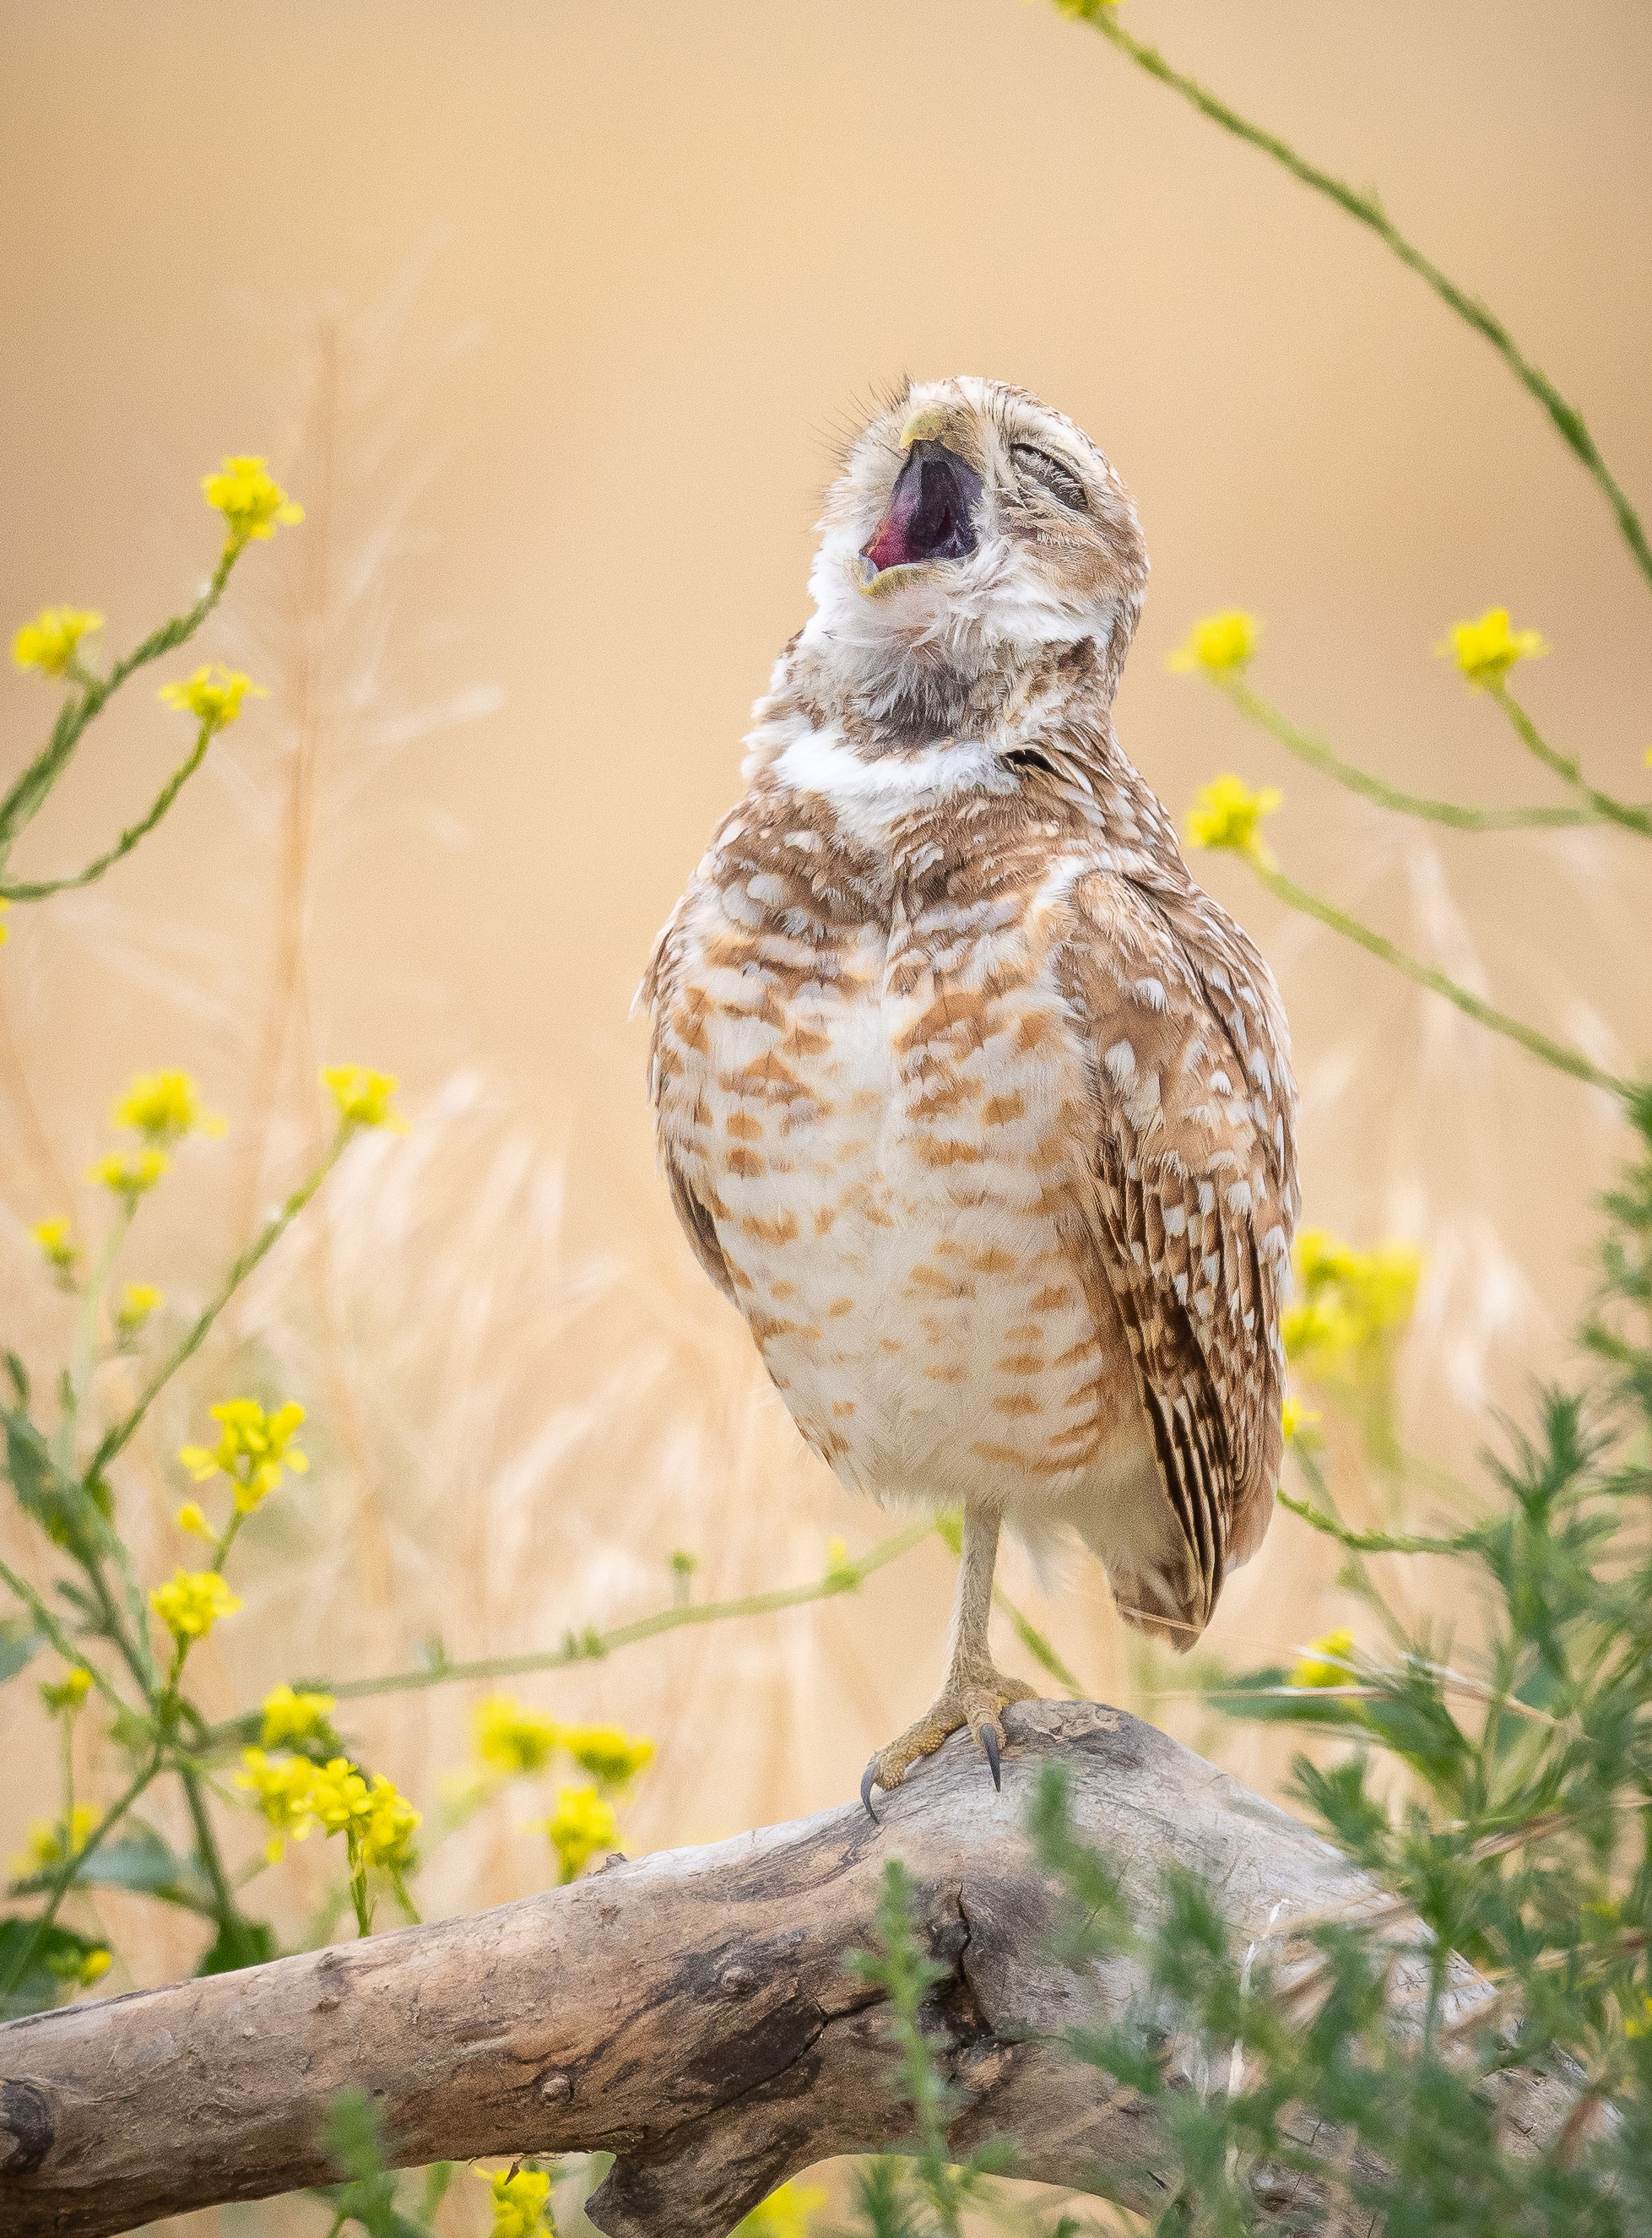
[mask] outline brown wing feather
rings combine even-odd
[[[1186,1553],[1180,1577],[1137,1581],[1141,1592],[1125,1614],[1187,1647],[1211,1617],[1225,1575],[1253,1552],[1267,1526],[1279,1466],[1282,1363],[1277,1327],[1295,1214],[1294,1102],[1282,1013],[1266,964],[1233,922],[1192,884],[1160,888],[1098,872],[1074,887],[1074,934],[1060,957],[1065,990],[1087,1036],[1092,1083],[1089,1202],[1083,1208],[1084,1242],[1101,1263],[1128,1338],[1166,1493]]]

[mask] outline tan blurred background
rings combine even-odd
[[[133,1458],[122,1512],[150,1573],[181,1559],[171,1452],[228,1387],[278,1388],[310,1407],[317,1472],[247,1533],[248,1612],[201,1659],[215,1709],[290,1676],[397,1667],[433,1633],[454,1656],[530,1648],[662,1604],[672,1548],[695,1550],[704,1594],[815,1577],[836,1534],[860,1551],[885,1526],[809,1460],[674,1230],[653,1166],[631,995],[653,937],[737,782],[738,740],[776,649],[800,622],[819,493],[871,387],[904,372],[989,371],[1039,390],[1104,444],[1137,496],[1156,572],[1120,708],[1124,739],[1173,811],[1222,768],[1287,789],[1272,835],[1292,871],[1619,1071],[1649,1047],[1648,864],[1609,834],[1469,838],[1391,822],[1298,768],[1163,659],[1198,612],[1239,603],[1266,616],[1262,687],[1351,758],[1419,791],[1493,803],[1559,796],[1431,649],[1453,619],[1504,601],[1555,648],[1521,676],[1538,721],[1620,792],[1652,790],[1652,607],[1596,491],[1489,352],[1371,240],[1047,8],[1006,0],[820,0],[815,6],[60,0],[0,15],[1,617],[63,599],[102,608],[113,650],[189,599],[215,547],[196,480],[223,451],[264,450],[310,518],[248,556],[205,646],[268,685],[151,844],[88,893],[16,912],[0,974],[0,1266],[5,1336],[50,1374],[68,1331],[25,1231],[49,1213],[98,1214],[79,1180],[129,1073],[185,1063],[232,1131],[182,1155],[127,1255],[181,1320],[316,1136],[314,1063],[348,1056],[400,1072],[412,1136],[366,1146]],[[1132,27],[1358,182],[1509,323],[1586,416],[1628,489],[1652,501],[1651,15],[1630,0],[1140,4]],[[1412,1439],[1461,1467],[1533,1368],[1563,1371],[1597,1192],[1624,1148],[1608,1100],[1549,1075],[1272,902],[1234,862],[1208,877],[1263,941],[1285,989],[1305,1094],[1306,1216],[1355,1240],[1416,1239],[1431,1267],[1404,1370]],[[846,1601],[651,1645],[520,1690],[562,1714],[611,1716],[657,1736],[662,1757],[625,1820],[629,1847],[700,1839],[843,1798],[871,1749],[928,1701],[941,1665],[950,1563],[934,1543]],[[1005,1573],[1087,1683],[1274,1784],[1286,1751],[1179,1700],[1187,1670],[1121,1632],[1093,1566],[1045,1596],[1016,1559]],[[181,749],[180,725],[142,684],[96,729],[13,867],[39,876],[81,862],[149,798]],[[1324,1554],[1286,1520],[1223,1604],[1209,1652],[1232,1665],[1277,1654],[1348,1614]],[[501,1803],[434,1852],[423,1887],[433,1911],[498,1899],[546,1879],[530,1800]],[[475,1689],[364,1708],[352,1729],[435,1818]],[[40,1771],[0,1795],[0,1844],[50,1804],[48,1736],[25,1685],[0,1698],[8,1752]],[[111,1904],[106,1917],[135,1978],[188,1969],[199,1934]],[[322,1898],[329,1861],[314,1842],[257,1899],[295,1937]],[[0,679],[0,774],[17,768],[50,718],[45,686]]]

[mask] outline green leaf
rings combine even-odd
[[[112,1504],[107,1487],[99,1484],[91,1490],[57,1467],[52,1460],[43,1434],[24,1414],[0,1410],[6,1441],[6,1472],[23,1507],[46,1532],[54,1543],[85,1562],[113,1553],[116,1543],[107,1519]]]
[[[0,1621],[0,1684],[17,1674],[46,1643],[46,1635],[36,1629],[31,1617],[21,1616]]]
[[[231,1972],[265,1963],[277,1956],[279,1948],[274,1929],[266,1923],[236,1917],[221,1923],[217,1937],[196,1963],[194,1970],[196,1976]]]
[[[75,1877],[75,1885],[117,1887],[211,1915],[215,1905],[212,1890],[194,1862],[173,1852],[160,1834],[139,1821],[128,1818],[123,1834],[95,1849],[79,1867]],[[56,1885],[56,1868],[12,1883],[15,1894],[42,1893]]]
[[[0,2001],[0,2018],[9,2019],[50,2008],[58,2001],[67,1980],[72,1978],[83,1961],[93,1952],[108,1946],[55,1923],[40,1932],[23,1975]],[[35,1921],[12,1915],[0,1919],[0,1979],[5,1978],[35,1930]]]

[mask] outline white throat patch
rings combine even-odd
[[[989,745],[979,740],[936,744],[908,755],[888,754],[869,761],[856,754],[835,724],[822,730],[806,728],[792,738],[769,765],[774,778],[795,791],[819,795],[830,803],[844,836],[870,849],[886,848],[893,825],[901,818],[963,792],[1013,793],[1018,780]]]

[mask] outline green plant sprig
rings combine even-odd
[[[101,679],[76,665],[69,672],[81,689],[64,701],[45,748],[20,774],[0,801],[0,870],[22,830],[32,820],[66,769],[87,727],[131,675],[193,638],[218,604],[244,545],[231,540],[225,547],[205,591],[188,611],[167,620]],[[37,897],[26,888],[0,886],[0,893],[10,899]],[[130,841],[132,845],[166,811],[163,805]],[[172,787],[173,795],[200,757],[196,755]],[[130,851],[122,845],[116,854]]]
[[[44,880],[7,883],[0,879],[0,898],[14,902],[42,900],[62,891],[80,889],[96,882],[136,846],[162,820],[185,784],[201,765],[218,725],[202,721],[191,752],[170,776],[142,817],[122,831],[115,844],[75,873]]]
[[[1489,679],[1483,687],[1497,704],[1533,756],[1581,795],[1589,806],[1596,819],[1609,821],[1644,837],[1652,837],[1652,808],[1624,802],[1592,786],[1583,775],[1579,761],[1556,750],[1544,740],[1530,716],[1500,678]]]
[[[1523,807],[1491,809],[1445,802],[1411,794],[1344,759],[1329,745],[1305,732],[1235,671],[1211,676],[1210,681],[1225,694],[1241,715],[1272,737],[1299,760],[1355,793],[1391,811],[1461,831],[1478,833],[1529,829],[1574,828],[1596,824],[1610,813],[1604,807]]]
[[[1609,467],[1578,410],[1563,397],[1546,374],[1524,354],[1508,329],[1484,304],[1468,294],[1399,231],[1372,192],[1362,191],[1308,161],[1285,140],[1249,121],[1192,76],[1176,69],[1155,48],[1133,36],[1118,19],[1115,0],[1054,0],[1061,14],[1085,22],[1145,72],[1177,93],[1199,113],[1237,138],[1268,156],[1292,176],[1327,199],[1373,233],[1460,318],[1491,345],[1524,388],[1541,405],[1563,440],[1600,488],[1645,580],[1652,586],[1652,548],[1639,515]]]

